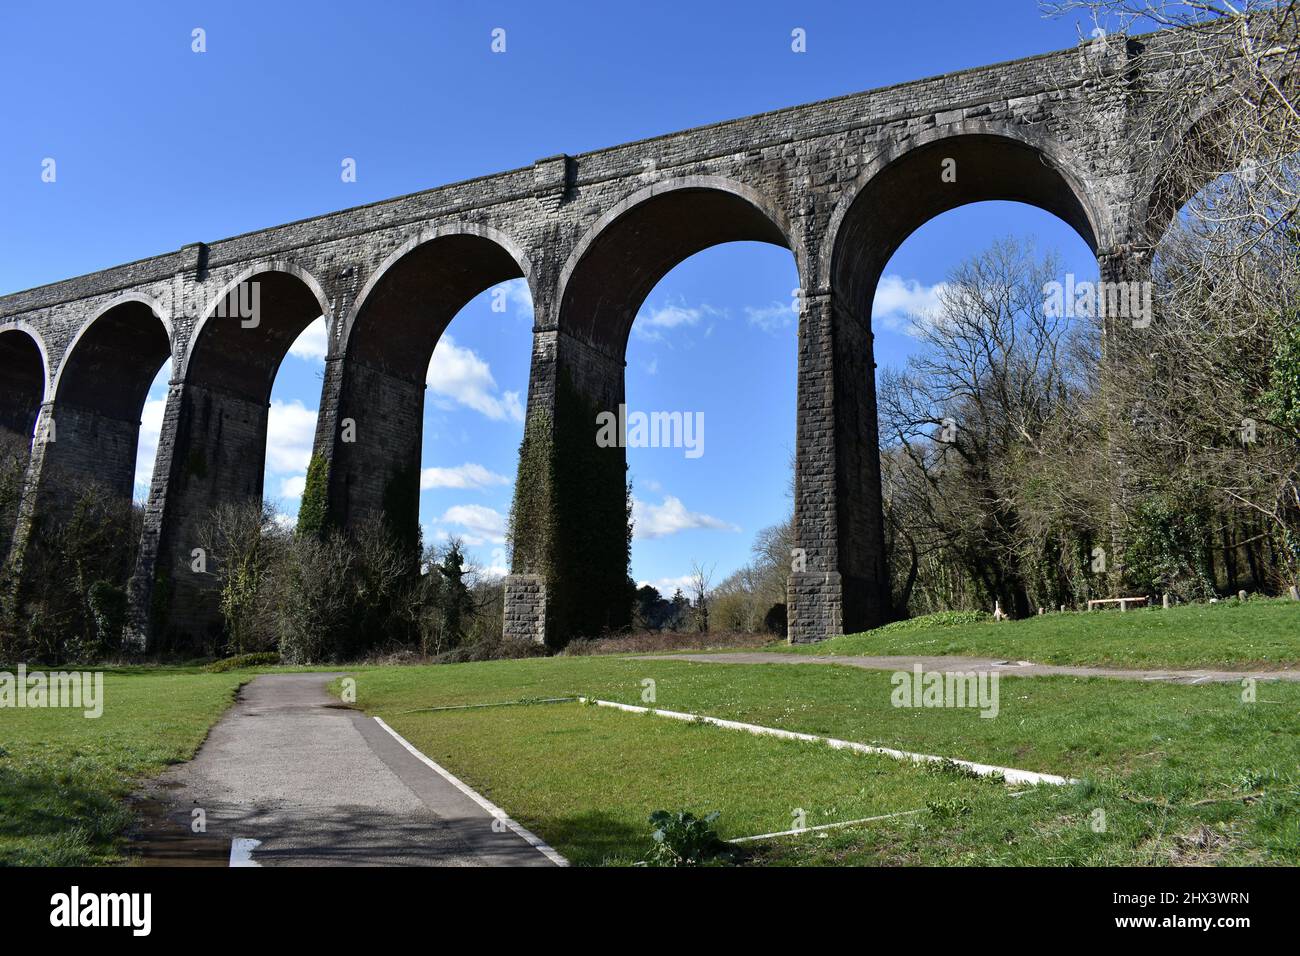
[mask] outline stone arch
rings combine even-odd
[[[221,505],[262,503],[270,396],[278,368],[297,336],[321,315],[330,326],[330,305],[321,285],[302,267],[281,259],[269,259],[249,264],[221,288],[208,303],[191,336],[170,391],[139,564],[132,590],[136,616],[152,615],[149,625],[151,649],[217,650],[221,624],[217,575],[220,561],[205,533],[213,511]],[[168,582],[164,602],[151,597],[155,574]],[[209,567],[196,573],[191,560],[196,548],[204,549]]]
[[[111,300],[98,310],[94,316],[80,327],[66,348],[51,383],[52,398],[61,406],[70,405],[95,410],[111,417],[138,420],[148,389],[159,369],[172,355],[172,324],[155,300],[137,293],[128,293]]]
[[[362,286],[353,305],[343,318],[339,335],[342,352],[347,353],[358,322],[366,312],[393,308],[394,291],[382,288],[387,283],[400,283],[399,292],[423,282],[423,292],[434,292],[438,278],[452,278],[458,286],[440,293],[445,301],[435,304],[444,311],[463,295],[465,289],[478,287],[445,320],[439,330],[435,316],[435,342],[460,307],[487,288],[509,279],[524,278],[535,301],[536,293],[531,262],[521,247],[508,235],[492,227],[474,223],[454,223],[423,230],[406,240],[383,260]],[[448,259],[439,265],[443,274],[419,271],[436,253]],[[505,256],[513,261],[513,266],[505,262]],[[483,282],[488,275],[499,277]]]
[[[251,398],[264,393],[267,401],[280,362],[296,338],[313,320],[324,315],[329,328],[331,316],[330,302],[321,283],[302,266],[284,259],[268,259],[249,265],[217,291],[205,307],[189,338],[176,379],[240,391]],[[254,306],[260,314],[247,320],[238,313],[246,306]]]
[[[338,352],[343,361],[334,420],[321,422],[316,443],[318,457],[329,459],[327,514],[332,525],[348,527],[366,519],[382,517],[399,539],[414,546],[418,533],[419,487],[426,375],[435,347],[456,315],[476,296],[503,282],[523,277],[536,301],[532,263],[517,242],[499,230],[475,223],[452,223],[419,231],[390,253],[367,280],[348,315],[341,321]],[[351,440],[340,440],[340,429],[348,427]]]
[[[1095,253],[1110,247],[1115,240],[1110,211],[1094,202],[1080,163],[1059,144],[1016,128],[966,121],[914,136],[881,153],[869,164],[833,212],[819,258],[819,285],[849,299],[855,309],[869,308],[880,273],[905,239],[931,219],[964,205],[991,200],[1015,201],[1033,205],[1057,216],[1074,228]],[[956,182],[944,183],[941,178],[942,162],[955,159]]]
[[[1241,94],[1235,84],[1230,84],[1201,103],[1199,108],[1177,132],[1171,133],[1152,151],[1150,161],[1138,172],[1142,175],[1135,199],[1131,227],[1136,237],[1153,249],[1169,230],[1182,207],[1220,175],[1231,171],[1242,158],[1234,154],[1231,143],[1226,145],[1212,134],[1223,125],[1224,115]]]
[[[1079,165],[1062,147],[1032,133],[969,120],[912,136],[876,155],[833,211],[818,259],[818,277],[803,324],[807,342],[800,352],[800,421],[796,455],[795,543],[807,553],[807,571],[790,575],[790,639],[805,641],[876,626],[893,615],[885,554],[871,312],[877,284],[890,259],[907,237],[929,220],[959,206],[987,200],[1011,200],[1038,206],[1064,219],[1097,252],[1114,240],[1108,211],[1094,204]],[[945,159],[955,161],[955,181],[944,182]]]
[[[621,444],[597,444],[596,415],[615,411],[624,400],[626,346],[636,314],[657,283],[678,264],[709,247],[736,241],[762,241],[791,251],[802,281],[807,263],[786,213],[752,186],[717,176],[668,177],[637,189],[607,210],[582,236],[562,267],[556,289],[558,308],[536,330],[528,416],[512,523],[512,578],[507,587],[507,632],[527,637],[543,632],[552,644],[623,627],[630,623],[629,552],[626,451]]]
[[[564,265],[558,284],[559,328],[610,356],[622,356],[638,309],[657,283],[679,263],[712,246],[735,241],[761,241],[792,250],[800,277],[806,276],[807,264],[803,249],[794,240],[788,217],[762,194],[743,183],[721,177],[700,175],[669,178],[634,192],[605,213],[583,236]]]
[[[54,473],[46,478],[93,482],[128,500],[132,497],[141,418],[148,391],[160,369],[172,356],[171,322],[152,298],[131,292],[109,301],[78,330],[62,356],[51,384],[56,439],[46,454],[46,468]]]

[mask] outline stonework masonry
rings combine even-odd
[[[1156,146],[1132,140],[1147,52],[1179,38],[1156,34],[1136,39],[1115,36],[1067,50],[775,111],[586,153],[540,159],[535,165],[211,242],[0,298],[0,391],[16,410],[0,419],[7,431],[29,435],[34,412],[57,425],[55,447],[36,428],[20,521],[9,559],[22,567],[25,519],[59,507],[56,475],[91,474],[115,495],[130,495],[140,411],[149,382],[168,358],[173,372],[131,593],[133,634],[142,648],[169,649],[210,647],[219,627],[214,576],[191,569],[205,518],[218,503],[260,498],[270,380],[294,336],[323,313],[330,337],[314,452],[327,468],[329,519],[343,528],[390,510],[409,521],[417,506],[423,371],[446,323],[476,294],[510,278],[525,278],[535,309],[527,419],[554,423],[562,380],[594,407],[613,409],[622,400],[625,344],[635,313],[654,284],[678,262],[718,242],[755,239],[789,248],[800,276],[795,542],[788,592],[791,640],[808,641],[882,622],[892,614],[884,553],[870,304],[887,260],[912,231],[949,208],[986,199],[1036,204],[1070,223],[1115,273],[1152,245],[1150,209],[1165,207]],[[547,608],[619,602],[625,593],[593,593],[557,560],[518,557],[571,554],[574,539],[614,545],[627,526],[590,529],[572,509],[528,525],[541,540],[514,543],[514,573],[506,580],[506,632],[557,645],[576,635],[557,632]],[[263,320],[251,331],[218,307],[261,285]],[[132,350],[150,361],[130,361],[112,346],[128,332],[146,344]],[[1128,85],[1098,84],[1097,75],[1124,75]],[[355,428],[355,443],[340,440],[346,421]]]

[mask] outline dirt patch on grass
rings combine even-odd
[[[1202,825],[1189,832],[1175,835],[1167,852],[1170,863],[1176,866],[1209,866],[1218,864],[1227,856],[1234,843],[1229,835],[1208,825]]]

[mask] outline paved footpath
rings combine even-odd
[[[226,846],[236,840],[261,840],[250,857],[258,866],[321,865],[551,866],[553,862],[515,833],[496,826],[490,813],[407,750],[374,719],[340,704],[325,688],[337,674],[261,675],[245,686],[233,707],[214,727],[193,761],[172,768],[152,784],[153,796],[165,802],[170,818],[189,827],[193,808],[204,808],[208,842]]]
[[[645,656],[637,659],[671,660],[737,664],[832,664],[873,670],[910,671],[918,662],[925,671],[997,671],[1010,676],[1045,676],[1058,675],[1108,678],[1141,681],[1160,681],[1185,684],[1220,683],[1237,683],[1248,677],[1265,680],[1300,681],[1300,670],[1137,670],[1082,666],[1044,665],[1025,661],[1008,661],[995,658],[951,656],[855,656],[809,655],[775,652],[737,652],[733,653],[700,653]]]

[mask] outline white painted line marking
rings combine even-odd
[[[441,776],[516,834],[558,866],[569,866],[569,861],[533,833],[511,819],[505,811],[475,791],[452,774],[421,752],[376,715],[375,721],[410,753]]]
[[[261,867],[261,864],[252,859],[252,853],[263,842],[255,839],[240,839],[232,840],[229,862],[229,867]]]
[[[924,812],[925,808],[887,814],[847,821],[757,835],[732,839],[726,842],[735,844],[785,836],[802,834],[852,826],[860,824],[912,815]]]
[[[823,742],[835,749],[846,749],[862,753],[878,754],[919,763],[923,762],[942,763],[950,758],[897,750],[815,735],[795,732],[706,716],[649,708],[590,698],[579,698],[585,701],[634,713],[648,713],[679,720],[705,722],[722,728],[741,730],[754,734],[810,742]],[[952,758],[951,763],[964,767],[981,776],[1001,775],[1008,784],[1034,784],[1045,783],[1055,785],[1077,783],[1075,779],[1049,774],[983,764]]]

